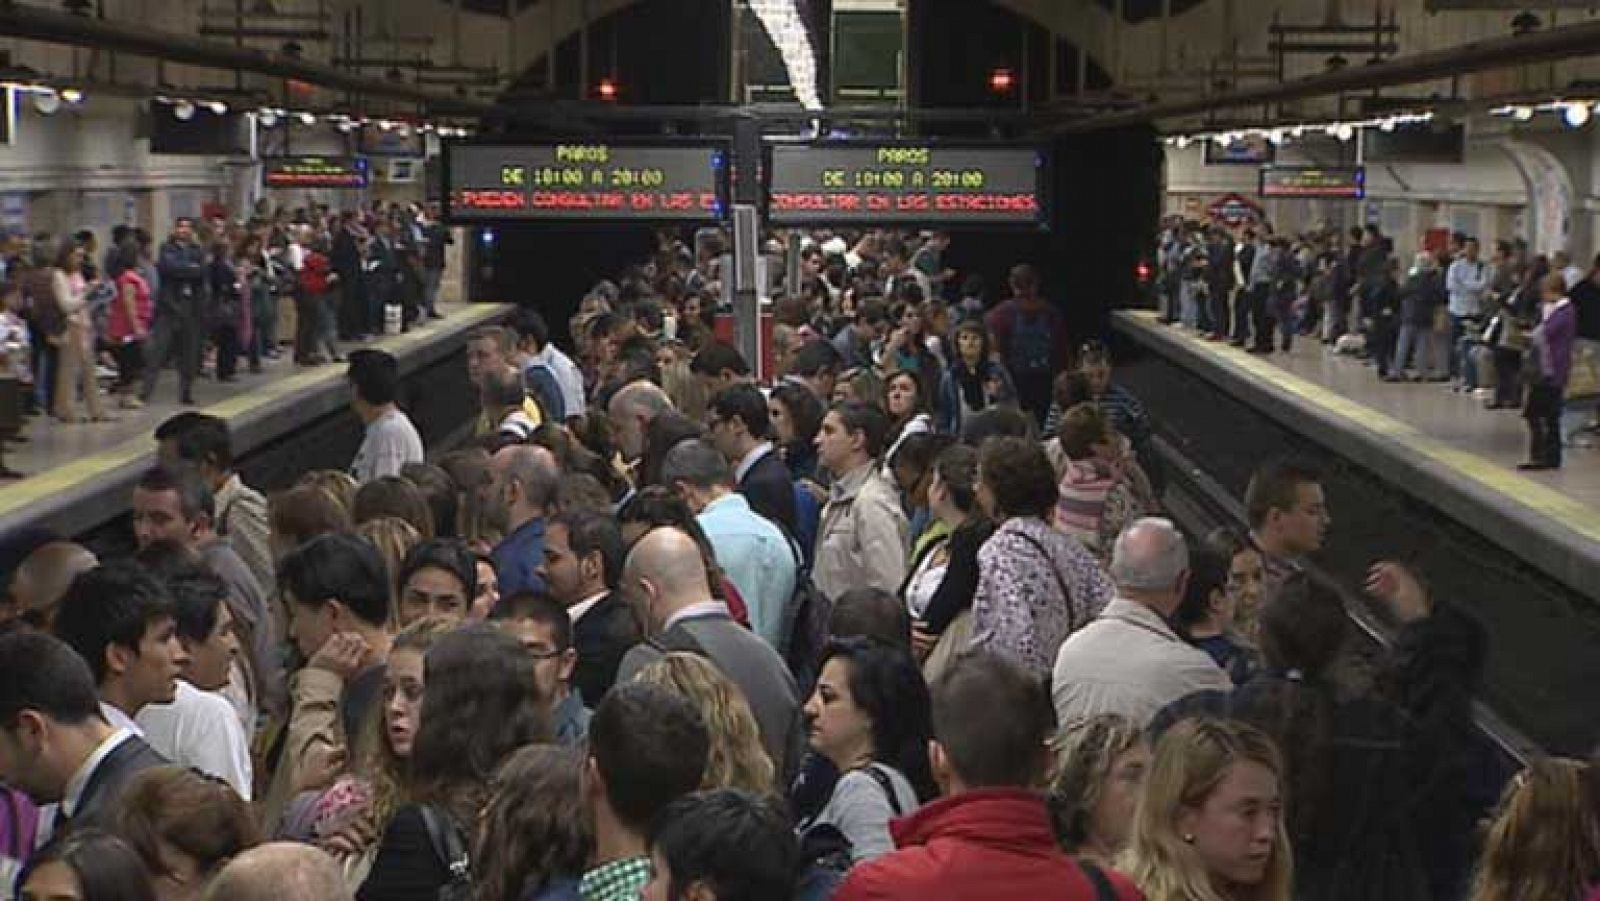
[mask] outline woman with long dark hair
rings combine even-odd
[[[441,859],[432,836],[454,833],[463,847],[489,799],[492,777],[504,759],[522,745],[552,739],[546,699],[539,696],[534,673],[535,661],[514,637],[489,624],[474,624],[439,638],[427,652],[424,665],[425,683],[420,719],[404,789],[409,802],[395,813],[382,839],[372,871],[356,896],[363,901],[432,901],[451,879],[453,862]]]
[[[808,720],[811,749],[831,762],[841,774],[825,807],[802,824],[802,830],[830,824],[850,842],[852,860],[857,862],[878,857],[895,849],[889,830],[890,819],[912,813],[922,802],[936,795],[927,756],[927,745],[931,735],[931,701],[922,675],[906,651],[864,638],[835,639],[823,651],[820,676],[804,711]]]
[[[960,434],[962,425],[968,416],[1015,396],[1004,367],[992,359],[988,330],[980,319],[966,319],[955,329],[953,354],[940,382],[937,408],[939,431],[950,434]]]
[[[142,857],[159,901],[188,901],[201,897],[210,881],[228,861],[260,843],[260,835],[250,807],[226,782],[193,769],[158,767],[143,772],[128,784],[120,799],[115,831]]]
[[[888,448],[883,457],[884,476],[893,478],[892,468],[895,456],[903,441],[911,435],[934,431],[929,394],[923,377],[917,371],[901,370],[889,375],[885,381],[885,398],[884,407],[891,423],[886,443]]]
[[[594,839],[583,776],[586,758],[576,750],[552,745],[533,745],[519,749],[507,759],[495,776],[492,796],[478,827],[473,856],[473,901],[552,901],[578,897],[578,883],[593,851]]]
[[[36,854],[18,880],[23,901],[54,901],[61,898],[72,898],[81,901],[158,901],[146,870],[137,853],[123,840],[98,829],[84,829],[71,832],[52,841]]]
[[[815,479],[817,472],[817,455],[815,439],[826,411],[822,401],[805,385],[793,382],[780,382],[773,390],[768,401],[769,416],[777,439],[777,445],[793,480]]]

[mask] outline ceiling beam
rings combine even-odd
[[[1600,21],[1591,21],[1522,35],[1492,38],[1284,81],[1194,99],[1153,103],[1127,110],[1092,116],[1060,126],[1059,133],[1081,133],[1201,115],[1223,110],[1276,103],[1348,92],[1359,92],[1529,63],[1549,63],[1600,52]]]
[[[241,47],[118,21],[88,18],[48,9],[0,0],[0,34],[13,38],[128,53],[171,62],[225,70],[235,70],[300,81],[333,90],[420,104],[432,113],[479,115],[493,108],[487,101],[429,91],[410,85],[362,75],[252,47]]]

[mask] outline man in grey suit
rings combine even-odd
[[[661,526],[637,541],[627,560],[623,578],[624,590],[642,603],[649,630],[654,637],[632,648],[623,658],[619,671],[618,682],[630,681],[639,671],[668,652],[687,652],[704,656],[741,689],[761,730],[763,743],[780,776],[780,784],[786,784],[797,770],[805,741],[796,686],[782,659],[766,642],[734,621],[725,605],[711,596],[705,565],[696,542],[680,529]]]
[[[60,834],[67,828],[107,825],[114,817],[122,791],[135,774],[167,762],[129,730],[112,727],[103,717],[92,674],[83,659],[62,641],[42,633],[22,629],[0,636],[0,782],[20,789],[39,805],[59,804],[52,832]]]

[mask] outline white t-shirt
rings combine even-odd
[[[398,476],[405,463],[424,463],[424,449],[418,432],[403,412],[394,409],[367,424],[364,438],[351,466],[351,473],[360,484],[385,476]]]
[[[149,745],[175,765],[191,767],[226,781],[246,801],[251,800],[253,774],[248,741],[234,706],[220,695],[203,691],[179,679],[173,703],[149,705],[140,710],[136,718]]]

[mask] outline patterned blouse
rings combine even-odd
[[[1016,660],[1048,680],[1059,645],[1073,632],[1090,622],[1116,594],[1113,584],[1096,559],[1076,540],[1035,517],[1016,517],[1001,525],[979,551],[979,581],[973,604],[973,646],[996,651]]]

